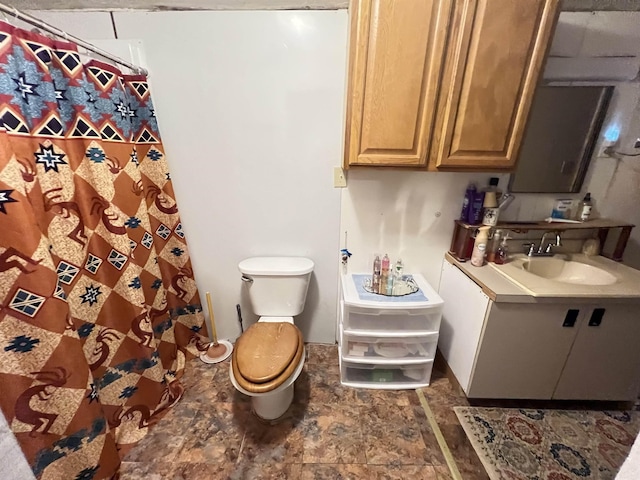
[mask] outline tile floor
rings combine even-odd
[[[126,480],[187,479],[191,480],[208,479],[407,479],[450,480],[449,470],[415,392],[411,390],[393,391],[351,389],[340,385],[337,346],[311,344],[306,346],[308,358],[303,372],[295,384],[294,403],[280,423],[267,426],[251,413],[249,398],[236,391],[229,381],[227,362],[212,366],[195,359],[190,364],[184,379],[185,395],[179,404],[159,422],[139,444],[127,454],[121,469],[121,479]],[[468,404],[463,396],[457,395],[444,374],[434,371],[431,385],[423,390],[464,479],[489,479],[457,420],[451,407]]]

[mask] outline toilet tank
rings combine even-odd
[[[252,257],[241,261],[238,266],[248,291],[253,311],[257,316],[295,316],[300,314],[304,308],[310,278],[314,265],[312,260],[302,257]]]

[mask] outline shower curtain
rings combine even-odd
[[[204,320],[146,77],[122,75],[115,67],[94,60],[84,65],[74,44],[59,42],[0,22],[0,407],[36,478],[89,480],[115,477],[121,457],[183,395],[180,381],[187,358],[206,347]]]

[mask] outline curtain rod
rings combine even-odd
[[[65,40],[74,42],[83,48],[87,50],[95,53],[116,63],[127,67],[138,74],[147,75],[148,71],[144,68],[135,65],[125,61],[120,58],[105,51],[85,41],[30,15],[20,11],[14,7],[0,3],[0,11],[11,15],[18,19],[26,22],[52,34],[62,38]]]

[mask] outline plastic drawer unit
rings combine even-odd
[[[442,299],[420,274],[411,275],[419,288],[417,292],[399,297],[391,297],[367,292],[362,285],[370,275],[362,274],[351,274],[342,276],[339,324],[339,341],[341,381],[344,385],[362,388],[387,389],[411,389],[429,385],[438,339],[443,303]]]

